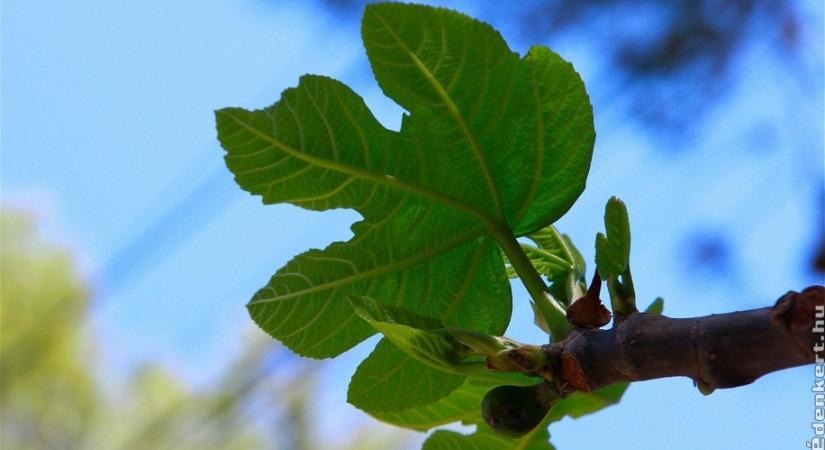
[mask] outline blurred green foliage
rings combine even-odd
[[[309,450],[319,448],[352,449],[381,449],[402,447],[408,434],[368,428],[355,428],[350,438],[337,441],[321,440],[308,425],[315,406],[318,363],[297,360],[262,335],[250,338],[241,355],[231,362],[208,390],[196,390],[157,362],[144,363],[121,379],[106,379],[98,370],[103,368],[89,320],[92,292],[76,272],[70,252],[45,242],[38,234],[34,218],[24,213],[0,211],[0,448],[7,450],[49,449],[279,449]],[[288,370],[277,370],[286,363]]]
[[[93,348],[79,325],[84,319],[88,306],[88,292],[73,272],[71,258],[66,252],[47,246],[34,235],[32,218],[24,215],[3,213],[0,220],[2,235],[0,269],[0,400],[2,424],[2,447],[10,449],[58,448],[75,448],[87,438],[87,431],[98,413],[100,401],[89,366]]]

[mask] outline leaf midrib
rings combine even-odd
[[[486,229],[476,229],[463,234],[448,242],[428,251],[373,269],[357,273],[334,281],[313,286],[309,288],[266,299],[253,300],[248,303],[249,306],[286,300],[346,285],[401,269],[414,266],[424,261],[432,259],[439,255],[445,253],[485,234]]]
[[[538,192],[546,149],[545,144],[545,134],[544,123],[541,108],[541,102],[538,90],[538,83],[536,79],[535,69],[535,63],[526,58],[520,61],[520,63],[530,65],[531,94],[535,104],[535,111],[537,123],[537,145],[535,169],[529,193],[521,209],[516,216],[516,223],[520,223],[527,213]]]
[[[261,139],[296,158],[329,170],[334,170],[352,176],[370,180],[394,188],[413,193],[418,196],[450,206],[465,213],[476,217],[492,228],[499,228],[506,225],[501,219],[493,216],[470,204],[437,190],[386,174],[380,174],[349,165],[320,158],[309,155],[249,125],[231,114],[223,113],[237,124]]]

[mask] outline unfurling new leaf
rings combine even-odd
[[[606,205],[604,219],[606,234],[598,233],[596,240],[596,258],[597,268],[602,278],[606,280],[613,276],[620,275],[627,270],[629,265],[630,247],[631,241],[629,221],[626,206],[622,201],[615,197],[611,197]]]
[[[611,197],[607,202],[604,219],[606,234],[598,233],[596,240],[596,261],[597,269],[602,279],[607,283],[613,309],[617,321],[636,311],[635,292],[629,262],[631,241],[629,220],[626,205],[616,197]]]

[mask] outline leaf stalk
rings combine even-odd
[[[491,234],[499,244],[527,290],[529,294],[548,324],[553,341],[557,342],[564,339],[572,328],[566,318],[566,308],[548,291],[547,286],[508,227],[504,224],[490,227]]]

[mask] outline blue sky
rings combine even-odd
[[[378,118],[388,127],[398,126],[402,110],[382,96],[371,77],[355,21],[341,19],[306,2],[229,1],[51,2],[9,0],[2,5],[2,199],[4,204],[36,210],[52,237],[72,247],[96,290],[93,328],[101,344],[100,373],[117,376],[145,359],[160,360],[197,385],[205,386],[240,347],[251,326],[244,305],[252,293],[295,253],[350,237],[349,226],[358,216],[348,210],[317,214],[286,205],[266,206],[234,186],[215,138],[213,110],[226,106],[265,107],[306,72],[338,77],[361,93]],[[558,226],[573,237],[590,261],[606,198],[616,194],[628,203],[634,235],[633,268],[641,303],[664,296],[668,315],[687,316],[766,306],[784,292],[822,281],[804,267],[817,232],[816,213],[823,163],[822,3],[814,0],[800,3],[808,18],[802,62],[806,76],[797,81],[763,48],[749,49],[736,66],[740,82],[705,118],[689,151],[664,151],[642,126],[624,117],[625,110],[606,107],[614,94],[598,84],[599,56],[576,40],[561,39],[550,44],[580,70],[594,100],[598,137],[588,190]],[[635,384],[620,406],[577,421],[567,420],[550,428],[558,448],[597,449],[609,443],[615,449],[661,448],[662,440],[675,439],[667,448],[787,448],[804,445],[813,411],[809,390],[813,369],[800,368],[766,376],[751,386],[701,397],[684,378]],[[346,377],[370,349],[374,339],[322,368],[329,387],[321,399],[331,432],[368,418],[345,403]],[[713,276],[718,267],[698,268],[685,256],[693,235],[722,236],[730,243],[732,271],[723,277]],[[522,53],[533,43],[523,41],[514,24],[497,17],[490,2],[439,2],[488,19]],[[514,285],[516,312],[509,336],[538,342],[523,289]],[[644,433],[613,432],[631,427]]]

